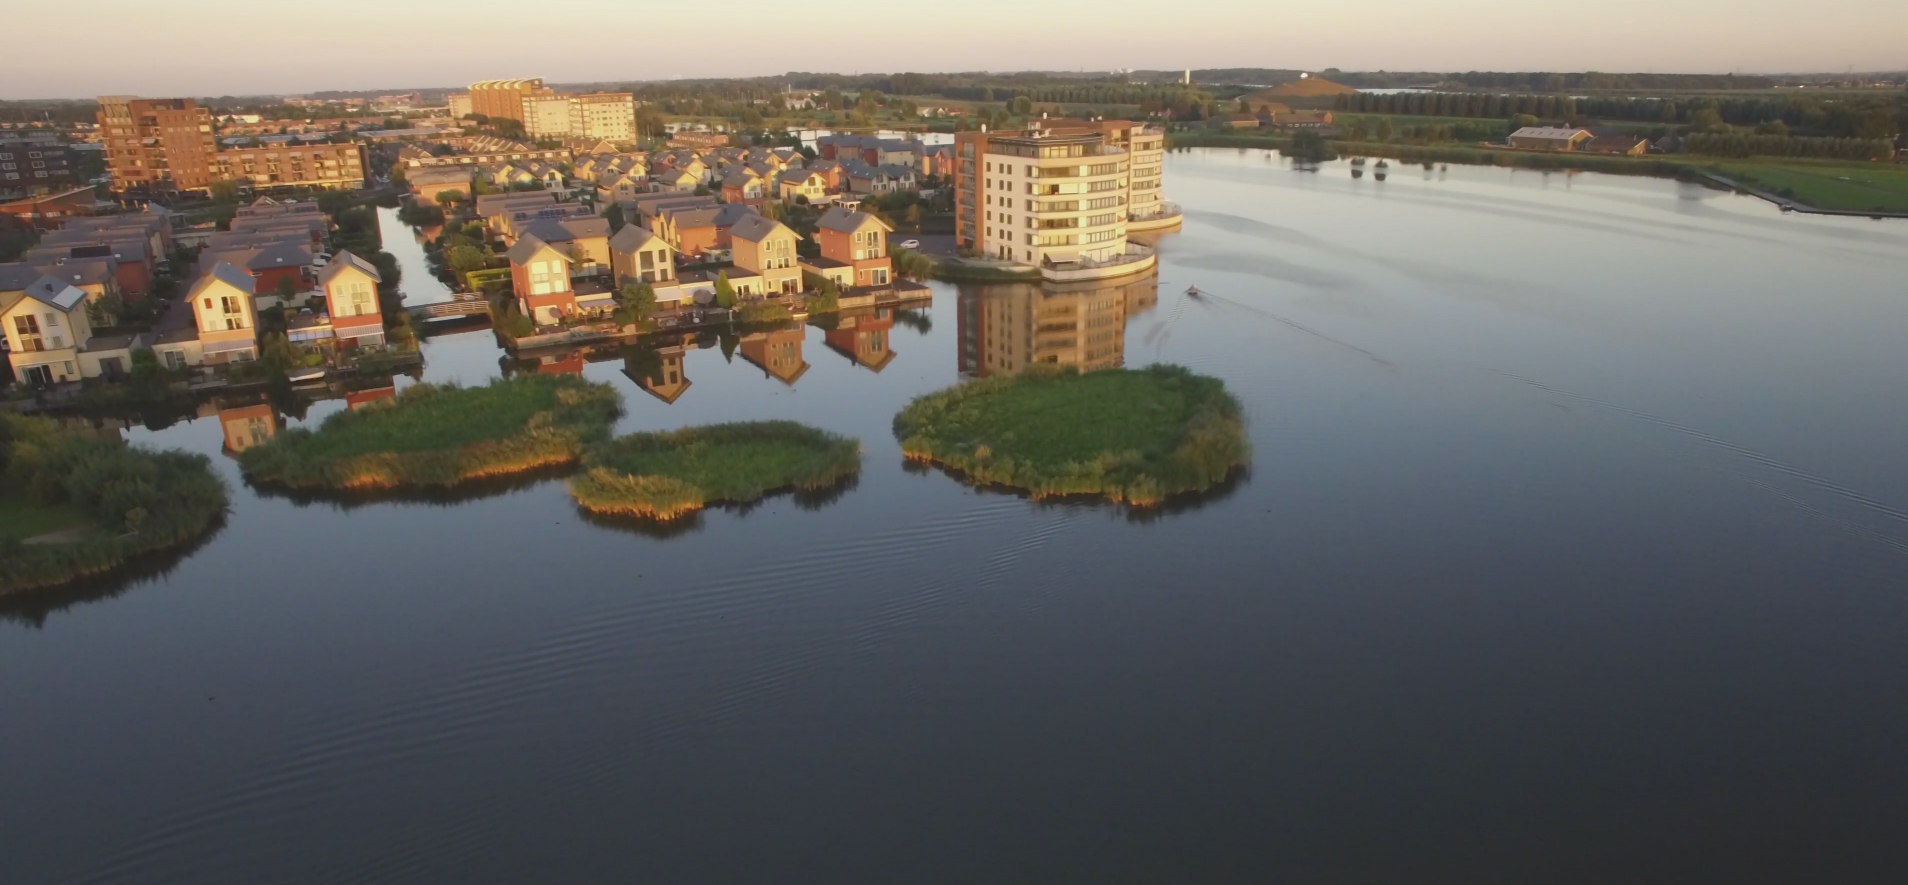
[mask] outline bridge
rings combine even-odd
[[[487,301],[480,296],[468,294],[459,294],[451,301],[407,307],[407,311],[413,320],[426,321],[441,319],[477,316],[488,316],[489,310]]]

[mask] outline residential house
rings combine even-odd
[[[763,178],[753,171],[745,169],[730,174],[723,179],[721,191],[721,198],[724,203],[735,204],[758,205],[765,201],[765,188]]]
[[[785,225],[760,215],[748,215],[737,221],[731,230],[733,262],[736,267],[762,276],[764,291],[770,294],[792,294],[801,290],[802,273],[797,256],[797,234]]]
[[[1271,115],[1271,125],[1277,128],[1288,129],[1318,129],[1331,126],[1335,119],[1332,111],[1292,111],[1285,113]]]
[[[810,170],[791,169],[778,177],[778,198],[785,203],[817,205],[827,203],[829,186],[826,180],[820,173]]]
[[[1649,146],[1648,140],[1637,136],[1620,134],[1596,136],[1584,143],[1580,149],[1586,152],[1617,155],[1641,156],[1648,152]]]
[[[571,260],[568,255],[531,235],[520,236],[506,254],[510,264],[514,292],[521,312],[538,326],[555,325],[579,312],[569,270]]]
[[[652,191],[652,184],[646,173],[638,171],[629,173],[607,173],[596,180],[596,202],[601,205],[631,200],[638,196]]]
[[[733,249],[732,231],[735,224],[747,216],[760,214],[755,207],[744,203],[726,203],[719,206],[713,222],[716,230],[716,250]]]
[[[324,291],[332,335],[340,344],[363,345],[382,345],[385,331],[378,290],[382,278],[375,266],[346,250],[335,254],[319,273],[318,280]]]
[[[646,283],[651,286],[659,306],[679,305],[685,298],[683,287],[677,281],[673,250],[666,241],[649,230],[634,224],[627,224],[608,240],[613,284],[618,291],[624,285],[632,283]]]
[[[1,302],[0,321],[4,326],[15,377],[23,384],[38,387],[77,381],[84,377],[80,363],[80,351],[92,335],[84,291],[52,277],[42,276],[26,286],[19,294],[9,296],[11,303]]]
[[[893,230],[874,215],[833,207],[823,214],[817,223],[816,237],[822,257],[852,269],[852,285],[861,287],[890,285],[894,266],[888,252],[886,237]],[[814,259],[807,259],[804,265],[812,263]],[[812,271],[827,277],[818,269]]]
[[[1574,151],[1594,137],[1589,131],[1579,128],[1537,127],[1523,127],[1512,133],[1509,138],[1510,147],[1532,150],[1559,151]]]
[[[712,250],[720,248],[720,232],[716,223],[722,207],[718,205],[703,204],[683,206],[663,206],[658,209],[651,229],[671,245],[679,255],[697,258]]]
[[[650,176],[656,191],[679,193],[693,193],[702,183],[700,178],[692,172],[676,167],[660,167],[653,170]]]
[[[197,333],[199,358],[205,363],[213,365],[250,360],[257,357],[257,315],[254,298],[254,280],[242,270],[228,263],[221,262],[199,277],[186,295],[192,307]]]
[[[573,260],[570,269],[572,277],[607,275],[610,271],[609,232],[609,220],[599,216],[557,219],[540,219],[529,222],[520,229],[522,236],[532,236],[565,253]]]
[[[119,231],[60,230],[46,233],[36,246],[25,254],[22,260],[37,267],[46,264],[62,265],[74,260],[110,258],[115,262],[116,279],[122,296],[130,301],[146,296],[157,269],[158,255],[154,252],[147,236],[142,233]]]
[[[405,183],[420,205],[435,205],[440,194],[455,193],[467,201],[473,194],[473,178],[472,169],[465,167],[433,167],[411,171],[405,178]]]

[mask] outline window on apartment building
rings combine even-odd
[[[238,299],[232,296],[222,296],[221,299],[223,312],[229,315],[242,314],[242,307]]]

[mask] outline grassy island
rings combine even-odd
[[[1250,448],[1244,433],[1241,407],[1219,381],[1175,366],[1157,366],[1141,370],[1114,370],[1080,373],[1070,368],[1035,368],[1016,375],[979,379],[915,399],[894,420],[895,431],[907,458],[948,466],[981,484],[996,484],[1025,490],[1038,497],[1094,494],[1140,506],[1160,504],[1170,495],[1211,490],[1249,460]]]
[[[777,490],[822,490],[859,471],[859,446],[857,441],[792,422],[773,421],[692,427],[673,432],[632,434],[591,449],[584,459],[585,472],[570,481],[570,491],[583,509],[597,514],[669,521],[714,503],[752,503]]]
[[[612,388],[572,377],[531,375],[495,380],[483,387],[419,384],[407,389],[388,405],[333,414],[316,431],[297,429],[280,434],[268,444],[245,450],[239,460],[249,481],[296,490],[370,490],[412,487],[445,488],[470,480],[514,474],[578,461],[586,444],[608,437],[608,428],[620,413],[620,399]]]
[[[159,452],[131,446],[116,437],[65,427],[45,419],[0,415],[0,593],[55,586],[112,570],[134,557],[190,543],[215,527],[228,506],[227,491],[204,456],[175,451]]]

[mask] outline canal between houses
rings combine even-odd
[[[487,330],[429,338],[423,379],[479,383],[504,371],[569,371],[617,386],[627,405],[621,431],[787,417],[861,439],[862,475],[840,496],[709,511],[673,531],[637,531],[582,519],[558,480],[526,481],[452,500],[332,504],[258,494],[242,484],[216,409],[128,439],[207,453],[235,490],[229,522],[201,547],[129,579],[9,601],[0,630],[4,879],[18,883],[199,882],[1883,881],[1908,868],[1908,424],[1908,224],[1787,216],[1758,201],[1664,180],[1461,167],[1353,179],[1342,162],[1304,173],[1259,150],[1172,153],[1165,178],[1186,226],[1161,240],[1158,279],[1075,291],[938,284],[931,308],[751,339],[716,335],[508,362]],[[1220,492],[1142,516],[1094,502],[1037,503],[905,466],[889,422],[911,396],[1046,358],[1135,366],[1171,361],[1223,379],[1245,405],[1255,454],[1250,474]],[[430,299],[428,273],[395,247],[414,303]],[[326,400],[268,426],[311,425],[347,404]],[[1077,335],[1035,334],[1041,324],[1071,321]]]

